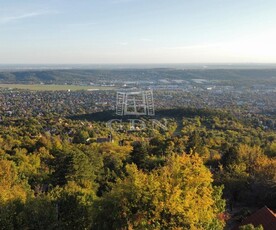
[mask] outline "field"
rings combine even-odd
[[[71,90],[69,91],[88,90],[92,90],[90,91],[97,90],[114,90],[115,88],[116,87],[102,86],[90,86],[70,85],[60,85],[54,84],[50,85],[38,84],[0,84],[0,88],[11,89],[19,89],[37,91],[66,91]]]

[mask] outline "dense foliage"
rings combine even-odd
[[[168,131],[148,125],[146,131],[111,130],[102,122],[56,118],[6,119],[0,123],[0,204],[0,229],[223,229],[227,215],[227,208],[242,202],[248,205],[261,206],[265,204],[271,208],[275,208],[276,166],[276,136],[275,132],[238,119],[222,112],[215,112],[183,110],[181,115],[174,114],[175,119],[168,119]]]

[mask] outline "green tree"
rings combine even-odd
[[[249,224],[247,225],[245,225],[238,228],[241,230],[264,230],[262,226],[260,225],[256,227],[253,226],[255,225]]]
[[[63,188],[57,187],[51,191],[49,195],[52,201],[55,205],[56,211],[57,229],[90,229],[92,222],[92,205],[95,199],[95,194],[93,190],[89,188],[85,188],[80,186],[75,182],[71,181]]]
[[[24,206],[23,210],[16,216],[17,220],[20,224],[20,228],[23,229],[34,229],[47,230],[56,229],[58,223],[57,222],[57,210],[55,204],[46,196],[40,196],[42,197],[38,197],[28,200]]]

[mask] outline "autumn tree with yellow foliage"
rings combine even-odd
[[[133,164],[126,166],[128,175],[125,179],[117,181],[111,192],[105,194],[99,201],[95,203],[95,211],[94,228],[97,229],[203,229],[223,229],[224,224],[222,220],[219,220],[218,215],[224,211],[225,201],[221,198],[222,188],[212,186],[212,177],[210,172],[203,164],[202,160],[197,154],[189,155],[184,154],[171,156],[166,166],[148,173],[138,170],[137,166]]]

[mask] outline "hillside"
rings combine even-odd
[[[178,69],[158,68],[156,69],[117,69],[113,70],[89,69],[88,70],[82,69],[58,70],[35,70],[29,71],[25,70],[19,71],[0,71],[0,83],[42,83],[60,84],[69,83],[67,84],[85,83],[105,81],[115,82],[118,81],[142,81],[155,81],[161,79],[177,79],[186,80],[197,79],[218,80],[232,82],[233,84],[240,83],[247,84],[250,78],[250,84],[263,83],[271,83],[276,84],[276,69],[186,69],[184,70]]]

